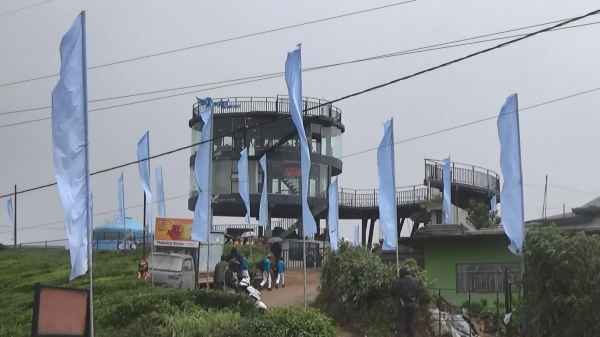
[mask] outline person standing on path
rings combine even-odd
[[[416,321],[416,314],[418,299],[418,284],[415,278],[411,276],[409,270],[404,267],[399,270],[400,276],[395,283],[394,287],[400,302],[401,307],[399,321],[398,337],[399,336],[415,337]]]
[[[263,259],[262,263],[263,275],[263,279],[260,285],[263,289],[267,284],[270,291],[272,287],[271,269],[271,265],[270,256],[268,255]]]
[[[276,269],[277,275],[275,283],[276,288],[282,287],[283,289],[285,286],[285,266],[284,262],[282,258],[279,258],[276,265]]]

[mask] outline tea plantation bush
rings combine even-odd
[[[341,323],[370,336],[393,336],[394,322],[398,321],[400,302],[393,290],[393,283],[396,278],[396,265],[386,265],[379,256],[367,251],[363,248],[351,248],[343,244],[338,253],[330,255],[322,269],[321,280],[321,290],[315,304]],[[409,260],[404,265],[415,274],[420,285],[419,308],[418,318],[428,318],[428,304],[431,298],[426,290],[426,278],[424,272],[420,270],[414,260]],[[421,322],[424,326],[427,322]]]
[[[334,337],[333,322],[317,311],[298,309],[277,309],[264,313],[256,309],[246,296],[216,291],[151,288],[149,284],[135,279],[138,255],[123,255],[112,252],[95,252],[94,291],[95,336],[100,337],[268,337],[274,336],[291,337]],[[20,337],[31,336],[33,285],[38,282],[47,285],[77,287],[82,288],[88,285],[86,277],[77,278],[72,284],[68,283],[68,260],[64,249],[7,249],[0,251],[0,316],[0,337]]]
[[[556,226],[548,226],[532,229],[528,231],[525,249],[526,272],[525,276],[526,298],[527,309],[526,314],[529,331],[528,335],[534,336],[557,337],[577,336],[582,337],[595,337],[600,336],[600,238],[596,235],[587,235],[583,233],[571,234],[561,233]]]

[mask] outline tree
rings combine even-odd
[[[468,205],[466,209],[467,213],[467,221],[478,229],[487,228],[500,224],[500,219],[495,212],[490,212],[486,203],[479,201],[473,200],[469,200]]]

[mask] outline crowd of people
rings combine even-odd
[[[277,257],[271,253],[265,255],[257,264],[258,269],[261,273],[251,273],[251,265],[247,257],[240,253],[236,243],[228,256],[222,256],[220,261],[215,268],[214,279],[216,288],[222,289],[226,287],[235,287],[236,282],[243,280],[249,283],[253,283],[253,278],[257,278],[254,283],[258,284],[260,288],[270,290],[285,287],[285,271],[286,269],[284,260],[282,256]]]

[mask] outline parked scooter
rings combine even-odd
[[[247,295],[254,301],[256,307],[260,309],[267,310],[268,308],[261,299],[261,295],[260,291],[259,291],[250,285],[250,278],[246,277],[241,280],[239,284],[239,287],[244,290]]]

